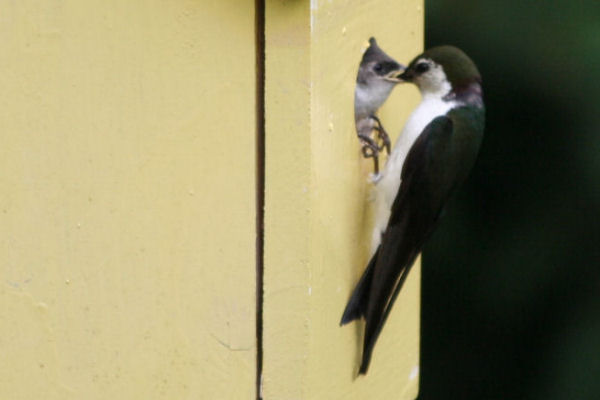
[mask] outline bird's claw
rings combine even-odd
[[[388,155],[391,153],[391,142],[389,136],[383,126],[379,118],[374,115],[371,115],[370,118],[378,124],[374,128],[377,132],[377,138],[383,142],[382,146],[378,146],[380,152],[385,148]]]
[[[378,132],[378,138],[383,141],[383,145],[381,146],[380,150],[383,150],[384,147],[388,156],[391,152],[391,144],[389,136],[385,130],[381,127],[381,128]]]
[[[379,174],[379,153],[381,149],[373,139],[368,136],[359,134],[358,136],[362,143],[361,152],[362,150],[363,157],[368,158],[373,158],[374,162],[374,170],[375,174]]]

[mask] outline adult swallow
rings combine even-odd
[[[476,159],[483,136],[485,112],[480,74],[476,66],[466,54],[457,48],[449,46],[442,46],[429,49],[415,58],[399,77],[402,81],[416,84],[423,99],[409,117],[402,132],[394,146],[376,189],[376,206],[375,227],[372,240],[373,255],[352,294],[342,317],[341,325],[364,316],[366,321],[360,375],[367,372],[374,346],[398,294],[413,264],[424,244],[436,228],[448,200],[466,178]]]

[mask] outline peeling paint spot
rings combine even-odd
[[[342,29],[342,35],[345,36],[347,31],[347,28],[344,26]]]

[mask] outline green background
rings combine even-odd
[[[426,47],[449,43],[464,49],[478,65],[483,76],[487,118],[486,132],[479,159],[467,183],[452,201],[441,224],[425,248],[423,270],[421,399],[600,399],[600,85],[600,1],[473,1],[427,0]]]

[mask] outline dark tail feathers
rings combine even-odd
[[[346,324],[354,320],[365,316],[368,302],[368,296],[372,280],[374,268],[379,250],[379,247],[369,262],[361,278],[357,284],[348,302],[343,314],[340,325]]]

